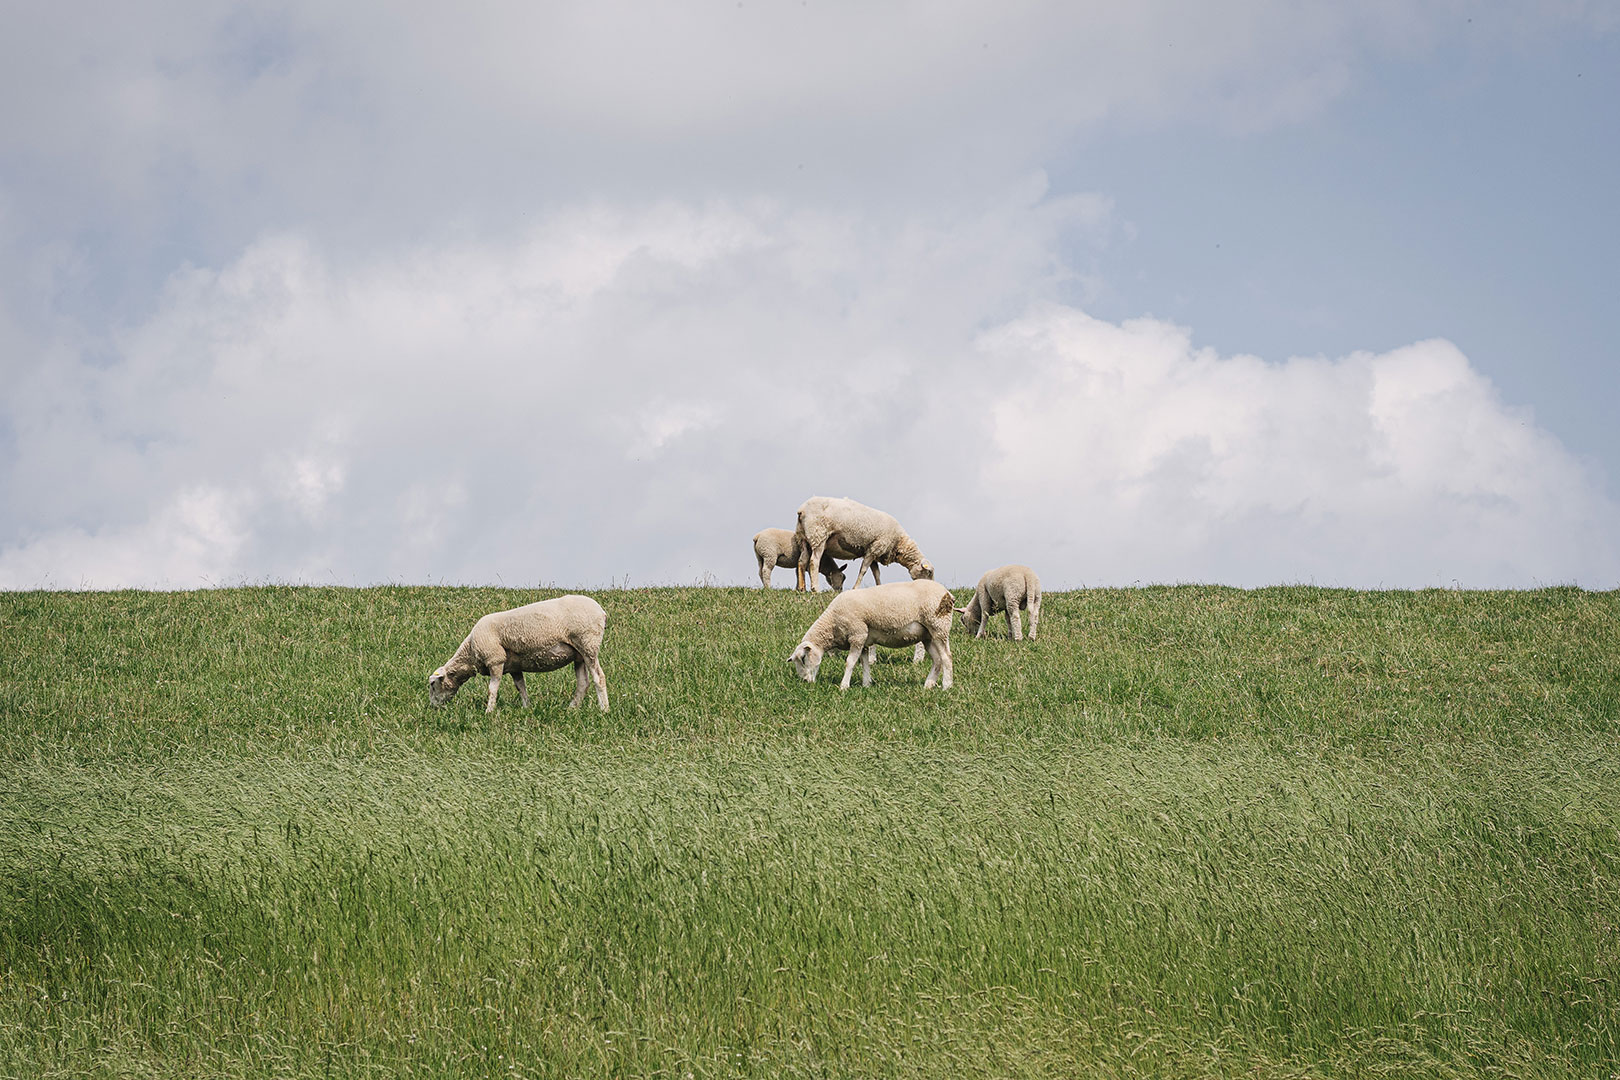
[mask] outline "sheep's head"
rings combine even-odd
[[[825,574],[826,578],[831,589],[835,591],[842,591],[846,577],[845,572],[847,568],[847,564],[834,564],[834,568]]]
[[[923,558],[914,568],[910,568],[911,577],[915,580],[924,579],[933,580],[935,575],[933,565]]]
[[[977,634],[981,621],[980,614],[975,603],[971,603],[965,607],[955,607],[954,611],[961,616],[964,628],[970,635]]]
[[[806,682],[815,682],[823,656],[823,650],[807,641],[802,641],[788,659],[794,666],[798,675]]]
[[[430,704],[435,707],[444,707],[454,697],[462,681],[447,672],[445,667],[441,667],[430,675],[428,685]]]

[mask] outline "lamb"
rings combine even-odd
[[[875,584],[881,584],[878,565],[898,562],[906,567],[913,579],[933,579],[934,568],[922,555],[914,541],[891,515],[846,498],[816,497],[806,500],[799,509],[796,535],[801,545],[800,566],[806,569],[829,554],[836,558],[863,559],[853,586],[858,588],[867,570],[871,569]],[[812,577],[811,590],[819,592]]]
[[[501,676],[509,672],[521,696],[523,708],[530,707],[523,673],[552,671],[573,662],[577,689],[569,707],[576,708],[583,700],[589,680],[595,679],[599,709],[605,713],[609,708],[605,676],[599,658],[607,616],[597,601],[581,595],[567,595],[481,616],[450,660],[432,673],[428,682],[430,704],[438,708],[446,705],[464,682],[476,674],[490,676],[486,713],[494,713]]]
[[[840,689],[848,690],[857,661],[863,662],[862,686],[871,686],[871,667],[878,646],[899,647],[918,642],[933,660],[923,688],[933,688],[939,675],[943,689],[951,688],[953,669],[949,643],[954,598],[944,586],[930,580],[913,580],[838,594],[809,629],[788,659],[803,680],[814,683],[825,652],[836,649],[848,649],[848,658]]]
[[[1005,610],[1009,626],[1009,637],[1016,641],[1023,637],[1018,611],[1021,607],[1029,610],[1029,637],[1032,642],[1037,638],[1041,599],[1041,590],[1038,576],[1030,567],[1011,563],[983,574],[976,587],[974,596],[967,606],[954,609],[961,615],[965,629],[976,637],[983,638],[990,615]]]
[[[769,528],[754,534],[753,543],[762,587],[769,588],[772,570],[777,567],[797,569],[796,590],[805,591],[805,567],[801,565],[801,547],[796,532],[787,529]],[[834,591],[841,591],[845,580],[845,566],[838,565],[831,554],[824,553],[818,565],[819,570]]]

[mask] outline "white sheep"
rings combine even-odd
[[[1016,563],[990,570],[983,575],[976,586],[974,596],[967,606],[954,609],[961,615],[964,628],[977,638],[983,638],[990,616],[1000,611],[1006,611],[1009,627],[1009,638],[1021,641],[1023,636],[1018,610],[1023,607],[1029,611],[1029,638],[1033,642],[1037,637],[1041,600],[1041,589],[1038,577],[1031,568]]]
[[[577,707],[583,700],[589,681],[595,680],[600,711],[607,712],[609,708],[605,676],[599,658],[607,616],[597,601],[581,595],[567,595],[481,616],[450,660],[433,672],[428,681],[430,703],[438,708],[447,704],[463,683],[476,674],[490,676],[487,713],[494,713],[501,676],[509,672],[521,696],[523,708],[529,707],[523,673],[552,671],[573,662],[577,689],[569,708]]]
[[[848,649],[848,658],[840,689],[848,690],[857,661],[863,664],[862,686],[871,686],[871,667],[878,646],[900,647],[914,643],[921,645],[933,661],[923,687],[932,689],[938,676],[943,689],[951,688],[953,670],[949,642],[954,598],[943,586],[928,579],[878,585],[868,590],[839,593],[806,632],[789,659],[802,679],[814,683],[824,654],[829,650]]]
[[[922,555],[916,544],[893,516],[850,499],[817,496],[807,500],[799,507],[796,534],[801,546],[800,568],[818,565],[823,556],[862,560],[853,587],[858,588],[867,570],[871,569],[875,584],[882,584],[877,565],[899,563],[906,567],[913,579],[933,579],[934,568]],[[811,579],[812,591],[819,591]]]
[[[796,590],[805,591],[805,569],[800,560],[801,546],[796,533],[792,530],[769,528],[754,534],[753,543],[762,587],[769,588],[773,568],[795,568],[797,572]],[[845,580],[845,566],[838,565],[831,554],[824,553],[818,565],[819,570],[834,591],[841,591]]]

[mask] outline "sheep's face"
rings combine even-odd
[[[970,604],[966,607],[957,607],[953,610],[960,615],[964,629],[971,635],[977,634],[981,620],[975,605]]]
[[[922,579],[933,580],[935,575],[933,565],[926,560],[922,560],[916,568],[910,571],[911,575],[914,580]]]
[[[824,651],[808,642],[802,642],[788,659],[794,666],[798,675],[806,682],[815,682]]]
[[[444,707],[454,696],[459,688],[460,682],[450,675],[442,667],[431,674],[428,682],[429,698],[431,706],[438,707]]]
[[[845,572],[847,568],[847,564],[835,564],[835,568],[825,575],[830,588],[835,591],[842,591],[846,577]]]

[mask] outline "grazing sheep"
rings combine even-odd
[[[895,648],[918,642],[933,660],[923,687],[932,688],[940,675],[941,688],[950,689],[953,671],[949,640],[954,598],[940,583],[926,580],[913,580],[838,594],[812,625],[788,659],[803,680],[814,683],[825,652],[836,649],[848,649],[848,658],[840,689],[848,690],[857,661],[863,662],[862,686],[871,686],[871,667],[878,645]]]
[[[1009,626],[1009,638],[1022,641],[1021,621],[1018,612],[1021,607],[1029,610],[1029,637],[1032,642],[1037,638],[1041,599],[1041,591],[1038,575],[1026,565],[1009,564],[983,574],[976,587],[974,596],[967,606],[954,609],[961,615],[965,629],[975,637],[982,638],[991,615],[1005,610]]]
[[[800,560],[800,545],[796,532],[770,527],[754,535],[753,542],[762,587],[769,588],[772,571],[777,567],[797,569],[796,590],[805,591],[805,569]],[[819,570],[834,591],[841,591],[845,580],[845,566],[838,565],[831,554],[824,553],[818,565]]]
[[[799,509],[796,535],[801,545],[800,566],[819,565],[819,560],[828,553],[836,558],[863,559],[853,586],[858,588],[867,570],[871,569],[875,584],[882,584],[877,565],[898,562],[906,567],[913,579],[933,579],[933,567],[923,556],[912,539],[891,515],[846,498],[818,497],[807,500]],[[812,577],[811,586],[815,592],[815,583]]]
[[[609,711],[605,676],[599,658],[607,616],[597,601],[585,596],[567,595],[481,617],[449,661],[433,672],[428,681],[430,703],[438,708],[447,704],[463,683],[476,674],[490,676],[487,713],[494,713],[501,675],[510,673],[521,696],[523,708],[529,707],[523,672],[546,672],[574,663],[577,689],[569,708],[577,707],[584,698],[589,680],[595,680],[600,711]]]

